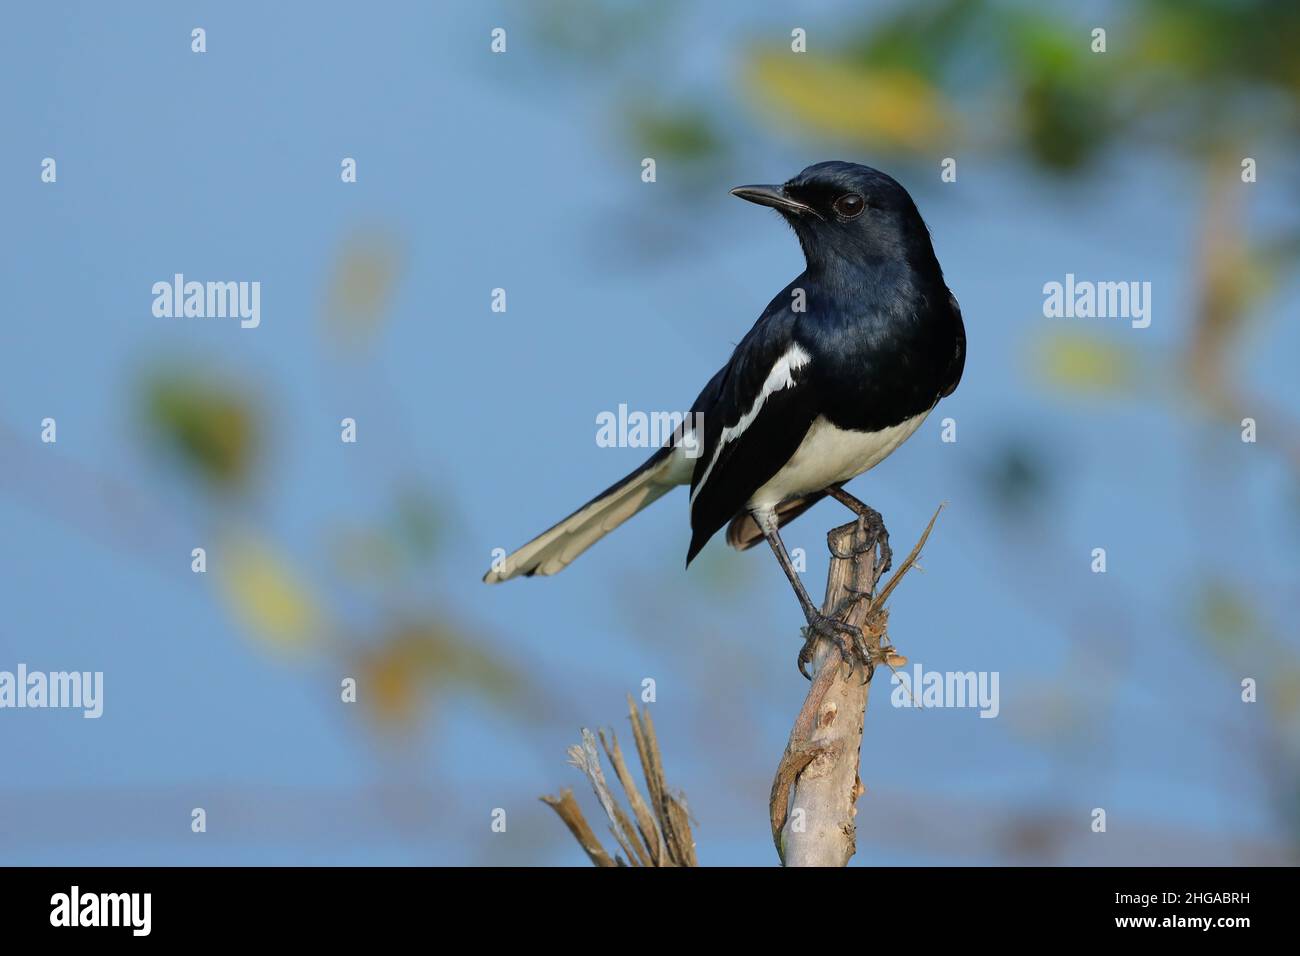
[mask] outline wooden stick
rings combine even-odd
[[[858,774],[869,686],[863,666],[848,667],[835,643],[822,637],[813,650],[814,677],[775,775],[769,803],[773,839],[784,866],[845,866],[856,850],[856,801],[865,790]],[[822,612],[861,629],[873,668],[895,656],[887,634],[888,611],[883,602],[915,563],[938,515],[937,511],[914,548],[883,589],[876,593],[878,549],[863,519],[832,529],[827,538],[831,557]]]

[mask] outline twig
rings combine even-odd
[[[657,827],[650,810],[631,776],[615,735],[611,731],[607,742],[605,732],[601,731],[599,736],[608,760],[613,767],[630,805],[642,840],[648,849],[651,857],[644,865],[663,866],[667,856],[667,847],[663,836]]]
[[[560,816],[596,866],[697,866],[689,815],[683,796],[670,792],[663,773],[661,755],[648,709],[640,712],[629,694],[628,704],[638,753],[650,798],[648,804],[635,784],[614,734],[600,731],[600,742],[631,806],[631,817],[622,807],[606,782],[596,746],[596,735],[586,728],[582,729],[582,742],[569,748],[570,762],[588,778],[610,824],[610,831],[624,856],[610,856],[600,844],[569,790],[565,790],[559,797],[543,796],[542,800]]]
[[[614,867],[618,865],[606,852],[587,823],[574,797],[571,789],[566,788],[559,797],[551,796],[544,796],[540,798],[543,802],[552,807],[566,825],[595,865],[599,867]]]
[[[583,728],[581,732],[582,742],[569,748],[569,762],[587,776],[598,799],[608,818],[611,832],[629,860],[635,858],[644,860],[644,856],[627,818],[606,783],[595,743],[595,737],[589,729]]]

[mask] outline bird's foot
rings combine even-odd
[[[892,568],[892,553],[888,531],[879,512],[864,505],[865,510],[858,514],[859,527],[864,531],[868,544],[863,551],[879,548],[879,556],[874,576],[877,581]]]
[[[836,488],[828,493],[858,515],[861,530],[865,532],[868,543],[865,548],[840,555],[832,544],[832,552],[838,557],[847,559],[874,547],[879,547],[879,556],[878,569],[874,575],[877,580],[892,568],[892,551],[889,541],[889,534],[881,514],[841,488]]]
[[[819,639],[825,638],[833,642],[839,650],[842,661],[854,668],[860,663],[865,667],[865,682],[869,681],[874,671],[874,664],[861,629],[832,617],[818,613],[808,615],[808,624],[803,630],[805,641],[798,654],[797,665],[800,672],[806,679],[812,680],[806,666],[812,661],[814,649]]]
[[[889,572],[892,566],[892,550],[890,546],[888,532],[884,525],[881,519],[874,533],[879,549],[880,565],[877,578]],[[881,518],[877,512],[876,518]]]

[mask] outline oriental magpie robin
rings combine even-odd
[[[926,226],[908,192],[890,176],[866,166],[842,161],[812,165],[781,186],[743,186],[732,190],[733,196],[776,209],[794,229],[806,259],[806,270],[777,295],[700,394],[679,431],[642,466],[506,558],[483,578],[488,582],[558,572],[599,539],[676,486],[689,484],[691,537],[687,565],[722,526],[729,524],[727,542],[741,550],[767,539],[795,591],[810,626],[800,670],[817,633],[833,638],[846,657],[863,655],[858,629],[823,616],[806,592],[791,562],[778,530],[828,494],[865,518],[880,542],[883,571],[889,566],[888,538],[879,514],[842,489],[844,483],[876,466],[915,431],[938,402],[957,388],[965,362],[965,331],[957,301],[947,287]]]

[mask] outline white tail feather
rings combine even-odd
[[[486,583],[498,583],[524,574],[551,575],[562,570],[597,541],[676,486],[689,481],[692,461],[686,460],[678,449],[661,460],[633,475],[623,484],[591,502],[501,560],[483,579]]]

